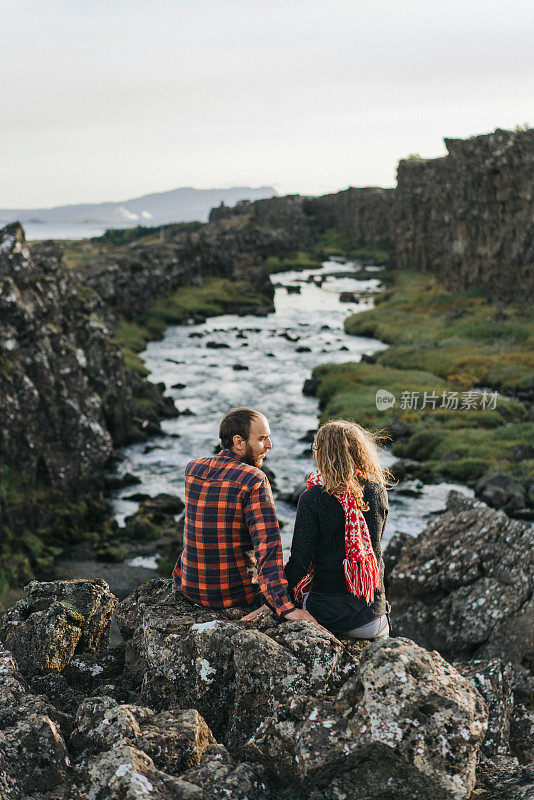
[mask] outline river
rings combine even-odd
[[[115,491],[111,499],[115,517],[120,525],[139,505],[126,497],[136,491],[154,496],[163,491],[184,497],[184,468],[191,459],[212,454],[217,446],[219,421],[232,406],[246,405],[261,410],[271,423],[273,448],[264,462],[274,473],[276,482],[275,500],[282,531],[282,542],[286,559],[290,549],[295,508],[279,497],[295,488],[313,467],[310,445],[300,440],[319,423],[317,399],[303,395],[302,388],[313,367],[322,363],[359,361],[363,354],[372,354],[388,346],[376,339],[350,336],[344,333],[343,323],[348,314],[373,307],[372,296],[352,303],[339,302],[341,292],[376,292],[379,288],[380,267],[368,267],[368,278],[361,280],[354,276],[359,263],[328,261],[319,269],[280,273],[273,276],[275,287],[275,312],[266,317],[226,315],[208,319],[205,323],[169,327],[162,340],[150,342],[141,354],[154,382],[164,382],[178,409],[185,413],[177,418],[163,421],[164,436],[155,437],[148,443],[137,443],[122,449],[124,459],[117,468],[119,474],[129,471],[142,481],[139,485]],[[398,530],[417,535],[427,523],[428,515],[443,509],[448,491],[454,488],[472,496],[472,490],[456,484],[444,483],[416,487],[410,482],[390,491],[390,508],[384,543]],[[394,459],[387,448],[380,453],[384,465],[390,465]],[[143,565],[155,567],[157,557],[141,559]]]

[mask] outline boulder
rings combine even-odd
[[[144,597],[140,586],[136,603],[125,601],[118,613],[119,624],[127,636],[130,632],[131,659],[127,663],[144,665],[144,677],[141,697],[144,704],[158,710],[178,708],[195,708],[204,716],[215,735],[238,752],[248,737],[277,704],[288,704],[295,695],[335,690],[357,667],[357,659],[328,631],[305,622],[281,624],[271,615],[257,625],[241,623],[227,618],[244,614],[235,608],[222,614],[194,606],[183,599],[175,599],[170,592],[170,581],[149,582]]]
[[[491,758],[497,756],[510,756],[510,722],[514,704],[514,700],[512,692],[512,677],[513,669],[511,664],[496,659],[491,661],[475,660],[470,662],[458,663],[454,665],[462,675],[470,681],[484,698],[488,707],[488,729],[481,750],[487,756]]]
[[[176,776],[199,763],[204,752],[215,740],[206,723],[195,709],[157,713],[148,708],[130,704],[118,704],[111,697],[102,696],[87,699],[79,706],[74,725],[74,730],[69,743],[74,753],[80,754],[84,757],[114,748],[121,740],[126,739],[152,758],[157,768]]]
[[[255,623],[241,623],[223,613],[197,607],[182,598],[173,598],[170,581],[158,580],[138,589],[134,598],[125,600],[118,613],[120,625],[137,655],[145,670],[140,702],[159,712],[196,708],[231,753],[260,763],[283,785],[324,798],[353,793],[357,785],[359,797],[379,798],[386,781],[397,798],[467,798],[474,784],[476,756],[488,723],[486,705],[477,690],[437,653],[429,653],[408,640],[389,639],[373,643],[341,641],[321,627],[306,622],[280,623],[273,615],[264,615]]]
[[[510,719],[510,750],[513,756],[516,757],[521,764],[529,764],[534,763],[534,710],[525,706],[519,702],[514,705]]]
[[[525,491],[524,487],[510,476],[505,474],[498,473],[490,476],[485,476],[478,481],[475,487],[475,495],[493,508],[500,508],[504,507],[507,512],[519,509],[525,507]]]
[[[113,749],[85,761],[77,770],[77,786],[72,800],[209,800],[208,796],[198,786],[167,774],[157,769],[150,757],[126,741],[120,741]]]
[[[388,598],[392,605],[392,622],[394,631],[411,638],[429,649],[437,649],[444,657],[454,660],[469,658],[498,659],[520,664],[532,670],[533,658],[532,628],[534,620],[534,529],[528,524],[510,519],[501,511],[496,510],[454,491],[448,494],[446,512],[432,520],[418,537],[396,537],[392,544],[393,552],[385,551],[385,560],[389,568],[387,580]]]
[[[172,515],[181,513],[184,509],[184,503],[180,497],[166,493],[160,493],[154,497],[146,500],[142,503],[142,510],[146,513],[151,513],[155,522],[164,521],[169,514]]]
[[[199,766],[191,769],[182,775],[182,779],[201,787],[212,800],[271,800],[272,796],[267,787],[264,769],[259,764],[249,763],[237,763],[223,745],[209,745],[201,759]]]
[[[0,732],[0,771],[3,775],[5,796],[14,800],[25,800],[38,792],[47,792],[53,790],[66,780],[70,772],[70,761],[64,740],[57,725],[46,715],[38,713],[30,713],[24,715],[16,724]]]
[[[45,695],[55,708],[69,716],[75,715],[78,707],[84,698],[84,694],[78,690],[70,686],[62,673],[46,673],[48,674],[34,676],[29,679],[30,689],[34,692],[40,694]]]
[[[409,476],[417,475],[421,467],[421,462],[412,459],[402,458],[394,462],[389,468],[394,479],[398,481],[404,481]]]
[[[345,683],[334,699],[310,699],[292,713],[290,708],[281,709],[262,725],[248,743],[249,753],[259,761],[318,800],[353,796],[366,799],[427,800],[469,797],[474,785],[477,751],[486,731],[487,713],[485,703],[474,687],[437,653],[429,653],[407,639],[385,639],[368,644],[362,651],[359,671]]]
[[[472,796],[472,800],[532,800],[534,796],[534,763],[524,766],[519,765],[516,759],[510,758],[500,758],[497,762],[481,756],[477,770],[477,782],[475,791]]]
[[[32,581],[26,588],[27,595],[4,614],[0,628],[0,638],[13,654],[23,674],[30,675],[51,672],[60,672],[75,653],[98,651],[108,646],[112,616],[119,601],[109,590],[108,584],[101,579],[91,580],[78,579],[65,581],[40,582]]]
[[[111,683],[121,675],[124,667],[125,653],[124,644],[117,647],[96,653],[86,653],[72,657],[64,669],[62,674],[70,685],[85,693],[89,693],[106,683]]]
[[[304,381],[302,392],[306,396],[315,397],[317,392],[319,388],[319,383],[318,379],[314,378],[309,378]]]

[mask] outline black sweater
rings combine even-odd
[[[367,523],[381,578],[381,589],[376,591],[373,605],[367,606],[364,598],[353,598],[347,590],[343,566],[345,555],[345,514],[341,503],[320,486],[309,487],[299,498],[290,558],[285,567],[285,575],[288,581],[290,593],[298,582],[307,572],[313,560],[314,570],[311,591],[315,593],[344,595],[354,600],[355,608],[361,608],[360,623],[364,624],[386,613],[386,600],[383,588],[384,572],[381,543],[388,513],[388,499],[386,490],[378,483],[364,481],[364,500],[369,506],[369,511],[363,512]]]

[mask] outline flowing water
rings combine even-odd
[[[328,261],[319,269],[282,273],[272,276],[275,284],[275,312],[267,317],[226,315],[208,319],[205,323],[169,327],[162,340],[149,343],[142,356],[154,382],[164,382],[182,416],[162,422],[163,435],[122,449],[125,459],[118,467],[118,473],[130,472],[141,479],[141,484],[114,492],[112,502],[116,519],[122,525],[125,517],[137,509],[138,503],[125,499],[134,492],[143,492],[153,496],[163,491],[184,497],[184,468],[191,459],[212,454],[217,449],[219,421],[231,407],[244,405],[261,410],[270,422],[273,446],[264,463],[276,476],[275,500],[282,531],[282,541],[286,559],[290,548],[295,507],[279,498],[300,484],[313,466],[310,445],[300,440],[319,423],[317,399],[303,395],[302,385],[317,364],[360,360],[362,354],[371,354],[388,346],[376,339],[350,336],[344,333],[343,323],[348,314],[373,307],[372,297],[349,303],[340,302],[340,292],[376,292],[379,287],[380,267],[368,267],[368,274],[377,276],[362,280],[355,277],[355,264]],[[445,483],[415,488],[412,482],[390,493],[390,509],[384,543],[399,529],[416,536],[426,524],[428,514],[443,509],[448,491],[455,488],[472,495],[466,487]],[[381,455],[384,464],[389,465],[394,459],[387,449]],[[155,566],[155,557],[142,563]]]

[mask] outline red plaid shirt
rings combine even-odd
[[[217,456],[199,459],[189,463],[185,471],[186,494],[184,547],[172,574],[176,587],[187,597],[198,604],[212,608],[249,605],[262,595],[267,603],[282,617],[295,609],[287,591],[287,582],[284,576],[280,533],[270,486],[265,474],[258,469],[242,461],[232,450],[223,449]]]

